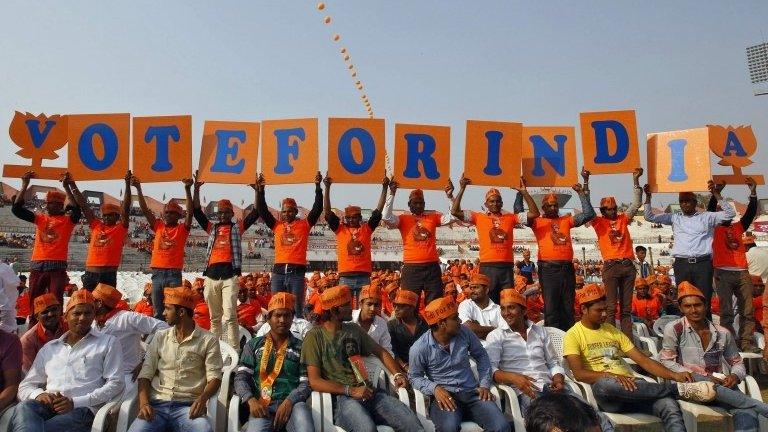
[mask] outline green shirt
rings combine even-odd
[[[332,337],[322,325],[316,326],[307,333],[303,341],[301,356],[301,361],[304,366],[314,366],[320,368],[322,377],[327,380],[337,382],[343,385],[355,386],[359,384],[349,360],[352,355],[368,356],[372,354],[377,344],[359,325],[352,323],[343,323],[340,328]]]
[[[285,359],[279,374],[272,386],[272,400],[282,400],[288,397],[292,390],[300,385],[300,377],[306,377],[305,369],[300,362],[300,355],[302,348],[302,342],[294,336],[290,335]],[[264,350],[264,344],[269,335],[251,339],[244,347],[240,361],[240,366],[252,371],[252,377],[256,392],[253,396],[259,398],[261,389],[259,371],[260,364]],[[273,345],[267,364],[267,371],[272,371],[274,367],[276,354],[279,347]]]

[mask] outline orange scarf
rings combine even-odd
[[[119,312],[122,311],[130,310],[126,303],[120,301],[115,308],[103,315],[96,318],[98,327],[103,327],[108,320]]]

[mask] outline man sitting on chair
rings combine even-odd
[[[768,405],[746,395],[737,389],[736,385],[746,377],[746,370],[732,333],[724,327],[714,324],[706,318],[706,310],[703,293],[687,281],[678,286],[678,301],[684,317],[665,325],[660,360],[670,370],[681,372],[691,372],[695,381],[710,381],[715,383],[716,405],[726,408],[733,417],[734,429],[738,431],[758,431],[759,415],[768,416]],[[715,377],[712,373],[720,373],[726,376],[722,379]],[[728,370],[724,371],[722,365],[728,364]]]

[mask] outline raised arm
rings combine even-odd
[[[398,182],[391,177],[389,184],[389,190],[390,192],[386,199],[385,205],[383,210],[382,221],[390,228],[397,228],[399,224],[399,217],[393,214],[393,208],[394,198],[396,193],[399,186]]]
[[[151,230],[155,229],[156,218],[152,211],[149,208],[146,203],[142,190],[140,179],[134,175],[132,175],[131,180],[131,184],[136,190],[140,208],[144,216],[148,223]]]
[[[450,212],[453,217],[461,221],[465,221],[466,218],[464,212],[461,208],[461,201],[463,197],[467,185],[471,184],[471,179],[466,177],[463,174],[459,184],[460,185],[459,190],[457,194],[453,200]]]
[[[636,168],[633,173],[633,199],[629,207],[625,213],[627,217],[630,221],[634,218],[637,212],[641,205],[642,195],[642,189],[639,184],[639,179],[643,172],[643,168]]]
[[[194,215],[193,208],[192,198],[192,194],[191,190],[194,182],[191,178],[188,178],[183,180],[185,190],[186,204],[186,211],[184,223],[185,226],[188,231],[191,229],[192,221]],[[202,228],[205,229],[205,227]]]
[[[269,229],[273,229],[276,223],[275,217],[270,213],[268,205],[266,204],[265,195],[265,180],[263,174],[259,174],[257,178],[256,185],[257,189],[256,193],[257,197],[257,206],[260,216]]]
[[[756,183],[752,177],[748,177],[746,181],[750,191],[749,199],[747,207],[745,211],[740,220],[741,225],[745,231],[749,229],[749,227],[752,223],[756,215],[757,210],[757,206]]]
[[[254,204],[251,210],[248,215],[244,217],[243,223],[244,231],[251,227],[257,221],[260,216],[258,199],[258,189],[256,184],[253,183],[248,185],[250,187],[254,190]]]
[[[307,220],[310,226],[314,226],[317,222],[322,214],[323,208],[323,193],[321,185],[323,178],[319,170],[316,174],[314,183],[315,185],[315,197],[312,208],[310,210],[307,216]]]
[[[323,181],[325,188],[325,194],[323,197],[323,210],[325,219],[331,231],[335,232],[338,228],[340,224],[340,219],[332,210],[330,198],[330,191],[333,181],[330,176],[326,175]]]
[[[192,199],[193,207],[193,215],[198,224],[203,230],[208,231],[209,220],[205,213],[202,209],[200,202],[200,190],[204,182],[199,180],[199,172],[196,170],[193,176],[193,195]]]
[[[127,170],[126,174],[124,178],[125,184],[123,200],[122,205],[122,215],[121,215],[123,227],[128,228],[130,223],[130,219],[129,219],[132,202],[132,193],[130,184],[130,180],[132,176],[131,170]]]
[[[643,190],[645,194],[644,215],[645,220],[649,222],[668,225],[672,224],[672,213],[653,214],[652,209],[651,202],[652,194],[649,184],[644,184]]]
[[[528,207],[526,223],[529,226],[531,226],[534,220],[540,216],[540,212],[537,205],[535,201],[532,197],[527,190],[526,180],[524,176],[520,177],[519,187],[512,186],[511,188],[517,191],[519,196],[521,196],[525,201]],[[515,213],[522,213],[522,207],[519,212]],[[517,210],[514,207],[513,210]],[[517,203],[517,196],[516,201]]]
[[[726,221],[732,220],[736,215],[734,208],[721,196],[720,191],[717,190],[717,186],[711,179],[708,183],[708,188],[712,194],[717,200],[722,210],[721,211],[712,213],[712,218],[709,223],[713,226],[718,225]]]
[[[386,200],[388,187],[390,180],[387,176],[385,171],[382,181],[382,186],[380,195],[378,203],[376,208],[373,212],[367,223],[372,230],[376,229],[380,223],[382,219],[382,213]]]
[[[81,210],[84,217],[85,217],[89,224],[93,222],[96,218],[96,217],[77,186],[74,180],[69,172],[65,172],[61,180],[63,185],[69,196],[71,196],[72,202],[76,204]]]
[[[579,196],[582,208],[582,212],[579,214],[574,216],[574,226],[578,227],[586,223],[595,218],[596,214],[590,202],[589,187],[588,181],[589,181],[590,172],[583,168],[581,174],[584,181],[583,187],[581,184],[574,184],[573,189]]]

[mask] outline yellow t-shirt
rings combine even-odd
[[[622,357],[622,353],[626,353],[634,348],[632,341],[618,329],[608,324],[602,324],[598,330],[593,330],[584,326],[581,322],[578,322],[566,332],[563,343],[563,356],[578,355],[581,359],[584,368],[591,371],[612,373],[632,377],[632,371]]]

